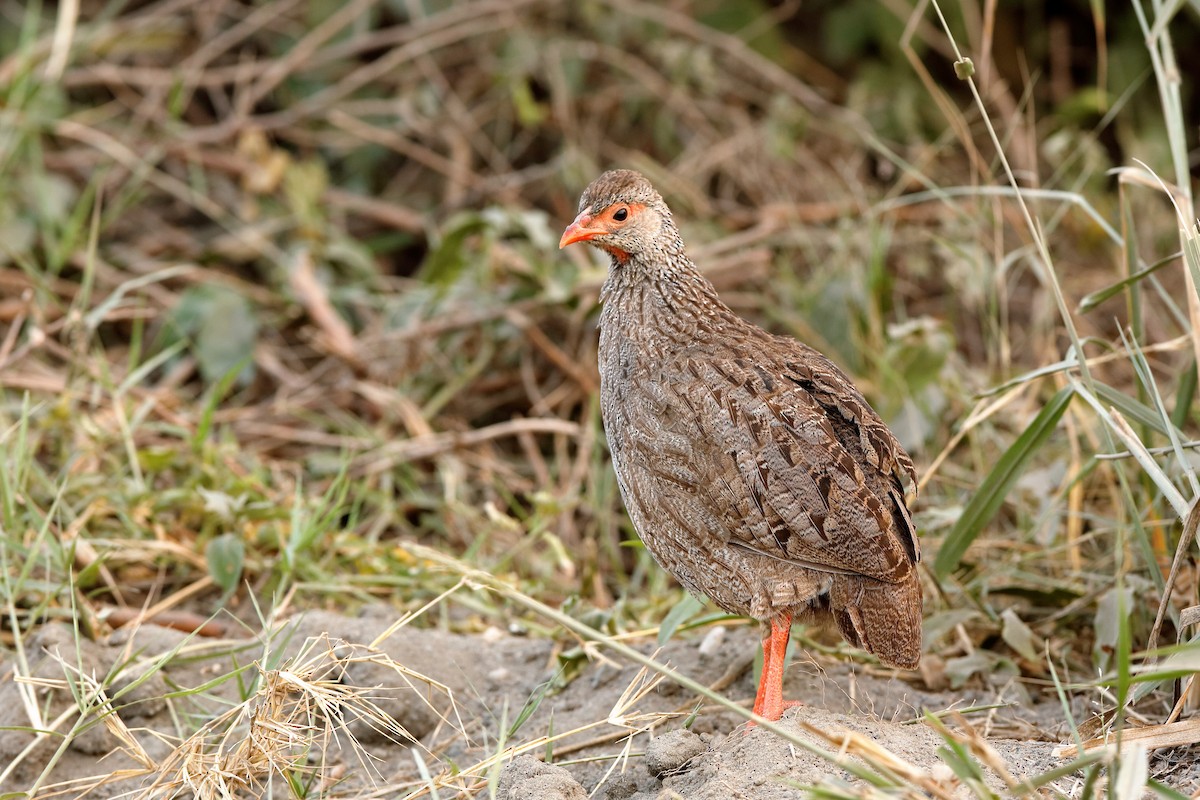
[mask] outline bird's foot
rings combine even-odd
[[[754,708],[753,712],[767,720],[773,722],[779,721],[784,713],[787,709],[806,705],[803,701],[789,700],[780,701],[777,707]],[[751,729],[757,726],[756,722],[752,720],[747,725],[746,733],[748,734]]]

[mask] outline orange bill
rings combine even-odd
[[[592,215],[585,211],[580,213],[577,217],[565,230],[560,240],[560,249],[577,242],[586,241],[607,232]]]

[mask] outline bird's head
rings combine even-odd
[[[656,249],[662,249],[677,237],[671,215],[662,198],[645,177],[632,170],[613,170],[603,174],[591,183],[582,194],[578,215],[564,232],[560,240],[560,248],[578,242],[585,241],[608,252],[619,264],[651,253]]]

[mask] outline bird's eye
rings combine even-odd
[[[613,218],[616,221],[621,222],[625,221],[628,217],[628,209],[625,207],[621,207],[614,213]]]

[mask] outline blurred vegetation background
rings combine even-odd
[[[598,419],[594,329],[605,262],[588,252],[555,249],[584,185],[606,167],[643,170],[671,203],[693,255],[737,312],[822,349],[848,370],[913,453],[923,478],[918,508],[927,563],[927,683],[1046,683],[1049,658],[1062,678],[1086,680],[1113,667],[1112,654],[1145,647],[1162,597],[1169,596],[1161,641],[1186,640],[1178,610],[1196,603],[1195,545],[1180,544],[1183,515],[1195,494],[1196,293],[1179,252],[1194,238],[1200,7],[1186,3],[1037,2],[789,1],[306,0],[29,3],[0,0],[0,517],[6,609],[0,628],[8,644],[49,620],[79,617],[90,634],[155,609],[245,619],[318,603],[348,610],[377,599],[417,609],[456,580],[409,555],[402,543],[419,540],[466,560],[611,633],[657,625],[682,594],[640,549],[623,513]],[[490,594],[468,593],[441,607],[440,623],[466,630],[516,622],[553,635],[555,628]],[[1038,223],[1025,223],[988,128],[992,125]],[[1115,407],[1149,462],[1134,461],[1111,413]],[[957,47],[972,60],[978,96],[956,75]],[[1177,548],[1183,553],[1173,591],[1163,591]]]

